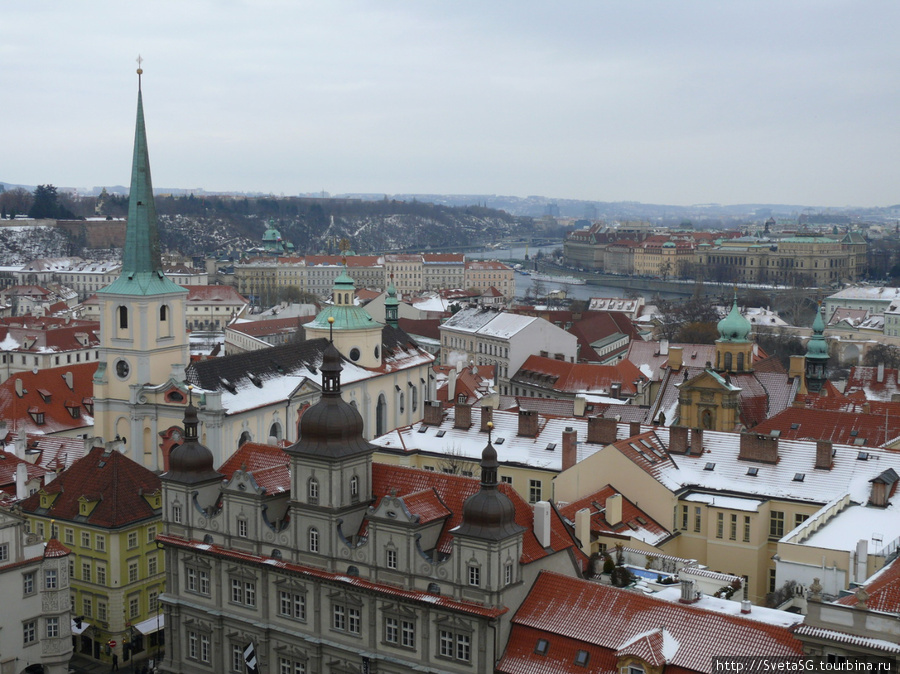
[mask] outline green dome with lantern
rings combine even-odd
[[[717,327],[721,341],[736,342],[747,342],[752,329],[751,323],[742,315],[738,307],[736,292],[731,310],[727,316],[718,322]]]

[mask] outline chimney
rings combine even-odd
[[[883,383],[884,379],[884,372],[885,368],[884,363],[879,363],[877,367],[877,373],[876,378],[878,383]]]
[[[660,341],[659,354],[662,355],[668,355],[669,351],[669,341],[666,339]]]
[[[565,471],[574,466],[577,462],[577,432],[571,427],[566,427],[562,434],[562,470]]]
[[[451,368],[448,374],[447,391],[448,401],[453,402],[455,401],[456,391],[456,386],[457,370]]]
[[[750,600],[745,599],[741,601],[741,611],[740,609],[741,614],[750,614],[752,609],[751,610],[752,605]]]
[[[71,371],[66,371],[63,375],[66,385],[71,391],[74,391],[74,382],[73,375]]]
[[[459,403],[455,405],[455,417],[454,428],[467,430],[472,426],[471,417],[471,406],[467,404]]]
[[[694,589],[694,581],[689,579],[681,579],[681,590],[680,603],[689,604],[695,603],[699,598],[699,594]]]
[[[583,508],[575,513],[575,536],[581,544],[581,549],[586,555],[590,555],[591,534],[590,527],[590,508]]]
[[[871,405],[869,401],[867,401],[862,404],[862,413],[867,415],[871,413]]]
[[[641,433],[641,423],[638,421],[633,421],[629,423],[629,437],[633,437]]]
[[[588,433],[587,442],[597,444],[610,444],[616,441],[617,423],[616,419],[609,419],[601,417],[588,417]]]
[[[24,396],[24,389],[22,380],[20,378],[16,378],[14,383],[16,395],[20,398]]]
[[[693,428],[691,431],[691,442],[690,447],[693,452],[699,455],[703,450],[703,429],[699,428]]]
[[[480,429],[483,433],[488,431],[488,423],[492,423],[492,415],[493,409],[486,405],[480,407]]]
[[[16,496],[17,500],[22,500],[28,497],[27,488],[27,467],[25,463],[19,463],[16,467],[15,481],[16,487]]]
[[[778,438],[770,435],[765,435],[749,432],[741,432],[740,439],[739,459],[775,464],[778,460]]]
[[[550,546],[551,534],[551,507],[549,502],[545,501],[540,501],[535,504],[534,509],[534,533],[541,547],[546,548]]]
[[[577,417],[583,417],[585,413],[586,405],[586,398],[582,395],[576,395],[574,400],[574,404],[573,415]]]
[[[617,399],[621,399],[621,392],[622,384],[619,382],[613,382],[610,386],[610,397]]]
[[[27,436],[25,433],[18,433],[13,439],[13,452],[15,456],[22,460],[26,460]],[[30,462],[34,464],[34,461]]]
[[[832,457],[832,442],[827,440],[818,440],[816,443],[816,452],[815,469],[821,469],[830,470],[833,464]]]
[[[791,379],[804,376],[805,370],[805,356],[801,354],[802,355],[791,355],[790,358],[789,371],[788,375]]]
[[[617,493],[606,499],[605,508],[605,518],[608,524],[615,526],[622,522],[622,495]]]
[[[441,403],[438,401],[435,400],[426,402],[424,412],[423,423],[427,425],[439,426],[442,422],[443,418],[443,411]]]
[[[539,417],[537,411],[520,410],[518,416],[518,435],[532,438],[537,437],[539,421]]]
[[[677,347],[673,346],[669,348],[668,366],[671,370],[676,371],[680,370],[683,364],[683,347],[679,346]]]
[[[683,455],[688,453],[690,449],[689,436],[688,437],[689,430],[687,427],[679,426],[671,426],[669,429],[669,445],[668,450],[670,454],[676,454]]]

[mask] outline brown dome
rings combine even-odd
[[[160,477],[168,480],[188,484],[214,479],[221,479],[222,475],[214,470],[214,458],[212,452],[198,441],[197,429],[199,422],[196,408],[190,402],[185,411],[184,422],[185,429],[184,442],[170,451],[169,459],[169,470]]]
[[[457,535],[461,535],[493,540],[500,540],[523,531],[523,527],[517,524],[515,517],[515,507],[509,497],[499,490],[497,481],[498,455],[490,440],[482,453],[481,469],[482,479],[480,490],[468,498],[463,505],[463,515],[462,522],[453,533]]]

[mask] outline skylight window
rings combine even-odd
[[[535,653],[541,655],[546,655],[548,651],[549,647],[549,643],[547,639],[540,638],[537,641],[535,648]]]
[[[440,430],[438,430],[436,434],[437,437],[440,438],[444,437],[446,431],[442,429]]]
[[[494,442],[495,445],[501,445],[505,442],[505,438],[501,437],[498,437]]]
[[[854,441],[854,445],[858,446],[862,446],[866,444],[866,442],[865,438],[855,438]]]
[[[716,464],[713,462],[709,462],[705,464],[704,469],[706,471],[713,471],[715,467]]]
[[[756,467],[750,467],[752,468],[748,468],[747,473],[748,476],[751,476],[756,477],[758,474],[758,470],[760,470]]]
[[[546,448],[547,451],[554,451],[556,448],[556,443],[549,443]]]
[[[850,436],[852,437],[856,437],[858,434],[858,430],[854,430],[856,429],[850,431]]]
[[[803,482],[805,478],[805,474],[803,473],[796,473],[793,478],[793,481],[799,482]]]
[[[649,522],[644,518],[640,516],[637,516],[636,519],[640,524],[645,525]]]
[[[421,426],[420,426],[417,432],[419,433],[423,433],[427,432],[427,426],[423,425]]]
[[[576,666],[586,667],[589,659],[589,653],[584,650],[579,650],[576,654],[574,662]]]
[[[792,423],[790,428],[792,429],[790,430],[798,430],[800,426],[800,424],[798,423]]]
[[[858,454],[857,459],[863,461],[867,461],[870,455],[866,452],[860,451]]]

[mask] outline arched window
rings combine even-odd
[[[118,309],[119,329],[128,329],[128,309],[124,306],[120,306]]]
[[[316,527],[311,527],[309,530],[308,539],[308,543],[309,551],[315,553],[319,553],[319,533]]]
[[[418,403],[418,387],[414,385],[411,390],[411,398],[412,410],[414,413],[417,411]]]
[[[732,368],[733,355],[729,352],[724,354],[724,369],[729,372]]]
[[[745,367],[745,354],[742,352],[737,355],[737,367],[738,371],[744,371]]]
[[[319,499],[319,484],[317,479],[313,477],[308,480],[308,499],[307,499],[310,504],[317,504]]]
[[[713,414],[711,410],[707,409],[702,412],[701,417],[701,424],[704,429],[711,430],[714,424]]]
[[[352,476],[349,483],[349,488],[351,500],[358,501],[359,497],[359,480],[358,476]]]
[[[274,422],[271,426],[268,434],[270,438],[273,437],[277,440],[282,440],[282,428],[280,423]]]
[[[384,394],[380,394],[376,406],[376,436],[382,436],[386,431],[387,420],[386,415],[386,402]]]
[[[159,311],[159,320],[162,321],[167,321],[168,309],[167,305],[161,305]]]
[[[403,392],[400,392],[399,397],[399,410],[400,414],[403,414],[405,409],[405,396]]]
[[[248,431],[243,431],[239,439],[238,445],[239,449],[242,445],[251,440],[251,437]]]

